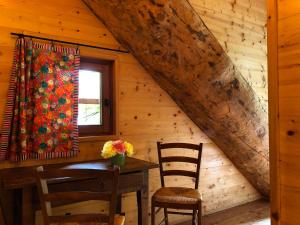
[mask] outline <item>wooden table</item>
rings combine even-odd
[[[35,180],[33,172],[36,167],[31,167],[15,168],[0,170],[1,188],[3,190],[19,190],[19,195],[15,194],[14,209],[20,209],[15,211],[14,220],[14,224],[30,225],[34,225],[34,216],[35,210],[39,209],[38,197],[36,191]],[[148,225],[148,199],[149,187],[148,183],[149,173],[149,169],[156,168],[159,166],[156,164],[133,158],[127,157],[125,166],[121,170],[118,191],[120,197],[117,211],[121,212],[121,193],[136,192],[138,209],[138,225]],[[88,185],[90,189],[96,188],[104,191],[110,188],[105,181],[99,179],[95,180],[87,179],[89,180],[79,181],[63,181],[65,180],[54,181],[49,184],[50,191],[58,189],[63,191],[65,189],[70,190],[74,190],[82,188]],[[45,169],[50,168],[74,168],[97,169],[104,169],[109,166],[109,162],[104,160],[93,161],[70,163],[63,163],[47,165],[43,165]]]

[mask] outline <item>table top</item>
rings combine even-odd
[[[130,157],[128,157],[127,156],[125,165],[120,169],[120,173],[122,174],[135,172],[144,170],[148,170],[154,168],[158,168],[158,164]],[[106,169],[111,167],[110,161],[109,160],[105,160],[101,160],[91,161],[74,163],[70,163],[66,165],[62,165],[63,168],[72,169],[92,169],[101,170]],[[50,167],[45,166],[45,170],[46,169]]]
[[[34,169],[39,166],[33,166],[31,167],[24,167],[12,168],[0,170],[0,177],[2,181],[2,185],[4,189],[11,189],[22,188],[26,186],[35,185]],[[87,161],[62,163],[43,165],[45,169],[58,168],[77,168],[102,170],[110,167],[110,160],[98,159],[100,160]],[[130,157],[127,157],[125,165],[120,170],[121,175],[124,174],[128,174],[136,172],[143,171],[155,168],[158,168],[158,164]]]

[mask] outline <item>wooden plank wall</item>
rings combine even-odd
[[[263,105],[267,108],[267,102],[268,98],[267,89],[267,26],[266,28],[267,19],[266,0],[190,0],[190,2],[195,9],[218,40],[224,49],[231,58],[244,77],[251,85],[261,100]]]
[[[273,143],[270,150],[273,156],[273,165],[271,162],[273,178],[272,187],[273,191],[272,198],[273,224],[288,225],[299,224],[300,218],[300,211],[299,207],[300,201],[300,181],[299,183],[300,166],[299,162],[300,158],[299,150],[300,146],[299,132],[300,128],[300,109],[299,105],[300,97],[300,68],[299,64],[300,58],[300,26],[299,22],[300,16],[300,5],[299,1],[285,0],[269,0],[268,7],[270,18],[268,29],[269,35],[268,47],[270,50],[269,59],[270,71],[269,75],[270,81],[270,111],[271,115],[276,113],[276,118],[270,120],[270,124],[273,129],[272,134]]]
[[[137,62],[131,55],[118,54],[97,50],[81,48],[82,54],[101,58],[115,59],[117,66],[119,118],[118,123],[120,138],[127,140],[133,144],[137,152],[136,157],[157,162],[155,141],[182,141],[195,143],[204,142],[204,148],[201,173],[201,183],[200,187],[203,193],[205,214],[215,212],[260,198],[260,196],[225,156],[187,117],[177,106],[165,92],[161,90],[146,71]],[[55,0],[49,1],[45,4],[38,0],[29,0],[0,1],[0,115],[1,121],[5,104],[15,39],[10,36],[10,32],[23,32],[34,35],[114,48],[120,47],[113,37],[79,0],[67,0],[63,1]],[[258,91],[256,92],[266,101],[265,66],[265,25],[264,7],[261,0],[240,0],[236,3],[228,0],[193,0],[191,2],[226,49],[234,61],[241,69],[245,77]],[[97,158],[103,142],[94,138],[80,141],[80,155],[67,161],[73,161],[93,159]],[[123,197],[124,201],[123,209],[126,213],[126,224],[136,224],[136,205],[132,203],[136,199],[132,193]],[[150,172],[150,196],[159,186],[158,169]],[[0,164],[1,168],[33,165],[41,163],[41,161],[26,161],[18,164],[6,163]],[[177,185],[189,184],[193,180],[182,180],[174,177],[170,182]],[[66,159],[47,160],[42,163],[52,163],[66,161]],[[80,205],[87,210],[95,208],[94,204]],[[76,205],[62,208],[66,211],[80,208]],[[183,220],[173,216],[173,220]]]

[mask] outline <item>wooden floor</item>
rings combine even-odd
[[[263,200],[259,200],[251,203],[236,207],[220,212],[206,216],[203,219],[204,225],[271,225],[269,213],[269,203]],[[182,223],[179,225],[187,225],[192,223],[188,222],[186,223]]]

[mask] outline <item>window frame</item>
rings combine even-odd
[[[114,135],[115,131],[115,106],[114,102],[115,97],[114,76],[114,61],[112,60],[103,59],[87,57],[81,57],[80,70],[88,70],[97,71],[101,72],[101,81],[100,89],[103,93],[100,93],[101,101],[101,108],[100,108],[102,115],[102,125],[78,125],[79,137],[97,136]],[[78,101],[80,104],[80,97]]]

